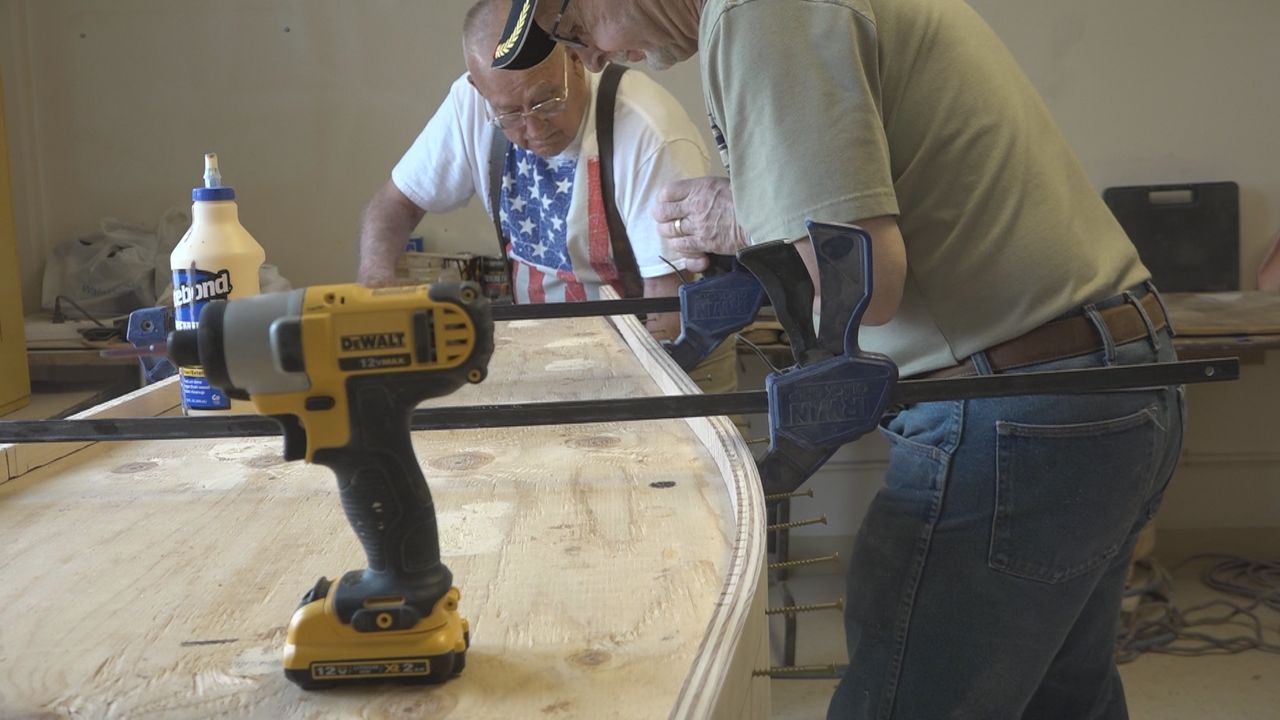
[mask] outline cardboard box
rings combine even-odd
[[[501,258],[464,254],[433,253],[410,250],[404,253],[397,264],[396,279],[400,284],[430,284],[442,282],[470,281],[478,283],[485,295],[491,299],[509,298],[511,292],[506,260]]]
[[[397,265],[397,279],[409,284],[430,284],[440,282],[459,282],[467,278],[467,269],[471,261],[470,257],[466,256],[410,251],[403,254]]]

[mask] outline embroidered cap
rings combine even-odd
[[[507,24],[495,49],[492,67],[500,69],[521,70],[536,66],[551,54],[556,44],[548,32],[538,25],[533,18],[539,0],[514,0]]]

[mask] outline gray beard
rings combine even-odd
[[[654,71],[663,71],[684,60],[673,50],[669,48],[661,48],[645,51],[645,62],[648,68]],[[609,55],[608,62],[626,65],[630,62],[625,53],[620,52]]]
[[[668,69],[684,59],[678,56],[674,51],[669,48],[658,49],[646,51],[646,63],[651,70],[658,71],[663,71]]]

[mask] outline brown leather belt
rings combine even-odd
[[[987,349],[985,355],[993,371],[1001,372],[1035,364],[1085,355],[1105,348],[1093,321],[1085,314],[1048,322],[1023,335]],[[1148,337],[1148,327],[1133,303],[1124,302],[1098,311],[1116,345]],[[914,376],[919,379],[939,379],[975,375],[979,372],[971,356],[956,365]],[[1156,331],[1166,327],[1167,320],[1160,302],[1154,293],[1148,293],[1138,301],[1146,312]]]

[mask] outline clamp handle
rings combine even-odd
[[[858,338],[862,319],[870,303],[873,289],[873,272],[870,235],[858,226],[807,221],[806,225],[817,256],[822,299],[818,343],[825,350],[834,355],[844,354],[851,357],[861,356]]]
[[[134,310],[130,313],[125,337],[128,342],[136,347],[145,347],[152,344],[165,342],[169,332],[173,331],[175,324],[173,309],[168,307],[152,307]]]
[[[712,271],[699,280],[679,287],[681,323],[681,335],[666,347],[673,359],[687,372],[702,362],[730,336],[751,324],[755,319],[764,300],[764,289],[754,275],[746,271],[738,261],[730,257],[713,256]]]
[[[758,464],[766,495],[795,492],[842,446],[875,429],[887,406],[898,376],[896,366],[885,356],[861,351],[858,342],[861,321],[873,293],[871,237],[858,226],[810,221],[806,224],[817,258],[823,298],[819,331],[815,333],[812,321],[813,283],[798,252],[791,244],[771,243],[745,249],[738,259],[755,274],[770,295],[779,321],[790,336],[797,366],[765,378],[769,404],[770,447]]]
[[[175,320],[173,307],[152,307],[134,310],[130,313],[125,338],[129,343],[138,348],[145,348],[152,345],[165,343],[169,333],[174,330]],[[148,385],[176,374],[177,370],[170,359],[163,357],[152,358],[143,356],[138,359]]]
[[[812,320],[812,310],[815,294],[813,282],[799,253],[791,243],[776,241],[748,247],[739,253],[738,262],[755,276],[767,294],[777,318],[788,338],[796,364],[802,366],[829,356],[819,345]]]

